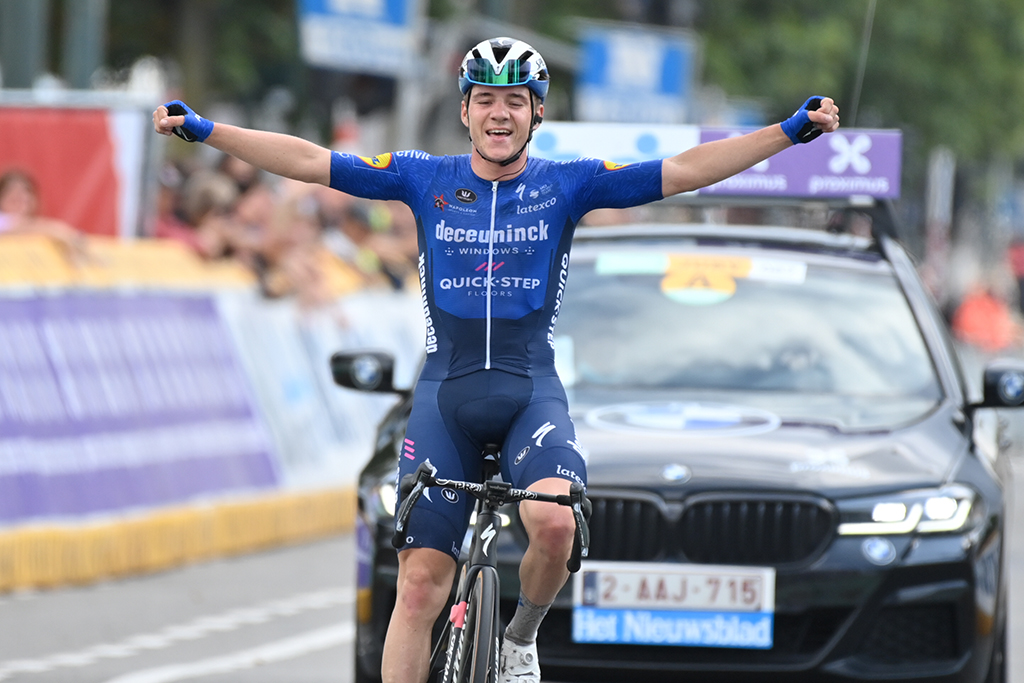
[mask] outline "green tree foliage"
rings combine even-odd
[[[856,126],[901,128],[919,139],[921,146],[949,145],[962,160],[980,160],[996,155],[1024,156],[1024,116],[1017,115],[1024,105],[1024,4],[1018,0],[878,0]],[[862,32],[870,0],[846,0],[824,3],[817,0],[718,0],[702,3],[697,27],[705,42],[704,82],[721,86],[730,95],[764,99],[777,119],[783,117],[807,92],[833,93],[844,114],[851,114]]]
[[[856,126],[900,128],[924,150],[940,144],[951,147],[962,161],[984,160],[996,155],[1024,158],[1024,61],[1024,1],[1012,0],[878,0]],[[782,119],[809,93],[833,94],[845,115],[851,115],[862,32],[870,0],[700,0],[695,27],[704,42],[703,83],[721,87],[729,96],[755,98],[766,103],[770,118]],[[285,85],[301,95],[308,71],[299,58],[295,0],[136,0],[110,3],[110,65],[122,68],[141,55],[154,54],[182,65],[186,87],[204,96],[253,102],[274,85]],[[570,41],[574,34],[572,17],[615,19],[620,9],[616,0],[509,0],[506,19]],[[452,19],[468,11],[466,0],[432,0],[429,11],[436,19]],[[190,34],[206,31],[206,48],[188,47]],[[198,49],[205,53],[190,63],[186,52]]]
[[[191,91],[202,99],[211,97],[252,102],[276,84],[294,88],[302,83],[305,70],[299,55],[295,0],[131,0],[131,2],[112,2],[110,6],[108,60],[114,69],[127,67],[141,55],[154,55],[182,67],[185,92]]]

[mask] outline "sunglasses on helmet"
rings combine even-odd
[[[485,58],[473,58],[466,60],[464,66],[465,71],[464,77],[472,83],[480,85],[510,86],[515,85],[525,85],[532,79],[531,66],[529,62],[514,61],[504,64],[500,71],[496,72],[491,61]]]

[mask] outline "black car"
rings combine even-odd
[[[590,557],[561,593],[539,632],[538,647],[545,678],[553,680],[680,680],[680,674],[727,680],[897,680],[1004,681],[1007,607],[1005,565],[1009,469],[996,409],[1024,403],[1024,364],[994,361],[984,369],[983,395],[974,403],[946,327],[903,248],[894,239],[858,237],[804,229],[724,226],[638,226],[578,230],[555,343],[557,363],[588,465],[592,541]],[[384,635],[395,597],[396,555],[391,546],[397,460],[410,405],[410,391],[398,391],[403,399],[381,423],[376,451],[360,478],[357,681],[377,680]],[[390,358],[384,353],[348,353],[333,358],[337,382],[352,387],[393,392]],[[510,619],[518,593],[517,567],[526,540],[515,510],[509,508],[501,547],[503,618]]]

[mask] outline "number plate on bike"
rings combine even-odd
[[[581,642],[770,649],[773,641],[775,570],[770,568],[712,565],[694,565],[585,561],[574,579],[573,641]]]

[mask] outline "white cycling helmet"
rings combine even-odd
[[[467,53],[461,65],[459,73],[459,87],[464,96],[474,84],[497,86],[525,85],[543,102],[547,94],[549,83],[549,73],[544,60],[540,54],[525,42],[505,37],[500,37],[480,42]]]

